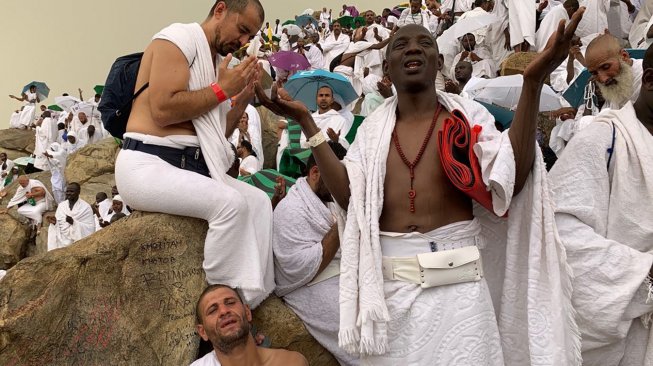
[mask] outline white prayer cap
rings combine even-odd
[[[117,195],[113,197],[112,200],[113,201],[118,201],[124,203],[124,202],[120,195]]]
[[[77,136],[75,132],[71,130],[72,131],[68,131],[67,136],[71,137],[69,136],[71,136],[76,138]]]

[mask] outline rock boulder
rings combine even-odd
[[[92,178],[114,173],[115,160],[119,150],[119,146],[113,138],[108,138],[94,144],[86,146],[69,156],[65,172],[66,182],[77,182],[83,185]]]
[[[32,130],[10,129],[0,130],[0,151],[5,150],[14,150],[11,155],[15,155],[19,153],[23,156],[33,153],[35,142],[35,132]]]
[[[197,298],[206,285],[202,268],[203,246],[207,225],[205,221],[160,214],[137,213],[68,247],[22,260],[0,281],[0,359],[4,365],[187,365],[195,359],[199,340],[194,328],[194,309]],[[260,331],[271,337],[274,346],[281,346],[300,351],[307,356],[311,365],[338,365],[331,356],[312,339],[296,316],[276,298],[272,297],[255,311],[255,321]]]

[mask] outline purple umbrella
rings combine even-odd
[[[306,58],[306,57],[298,53],[291,51],[281,51],[273,54],[268,57],[268,61],[269,61],[271,65],[287,71],[293,71],[306,70],[310,68],[310,64]]]

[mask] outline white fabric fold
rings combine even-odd
[[[48,251],[51,250],[65,247],[90,235],[95,232],[95,220],[92,208],[89,204],[81,199],[77,199],[71,210],[68,199],[59,204],[55,213],[56,223],[50,225],[48,232]],[[69,224],[66,220],[69,215],[73,220],[73,224]]]
[[[653,137],[636,116],[632,103],[628,102],[622,110],[607,110],[595,117],[592,126],[581,131],[571,140],[550,173],[556,208],[556,220],[560,235],[567,249],[570,264],[575,274],[573,304],[578,313],[577,317],[583,340],[583,365],[594,366],[641,365],[644,357],[653,357],[653,346],[646,347],[646,341],[651,339],[653,327],[645,331],[650,334],[633,335],[641,325],[637,319],[653,312],[653,304],[646,302],[648,293],[646,279],[653,262],[653,219],[647,214],[653,201],[653,166],[649,163],[653,157]],[[614,133],[614,148],[612,156],[609,152],[613,142]],[[638,361],[628,362],[630,358]]]

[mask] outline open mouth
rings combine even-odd
[[[237,323],[237,320],[235,319],[229,319],[222,322],[221,321],[220,328],[222,329],[226,328],[232,325]]]
[[[409,70],[415,70],[419,68],[423,65],[422,61],[416,60],[412,60],[404,63],[404,67],[408,69]]]

